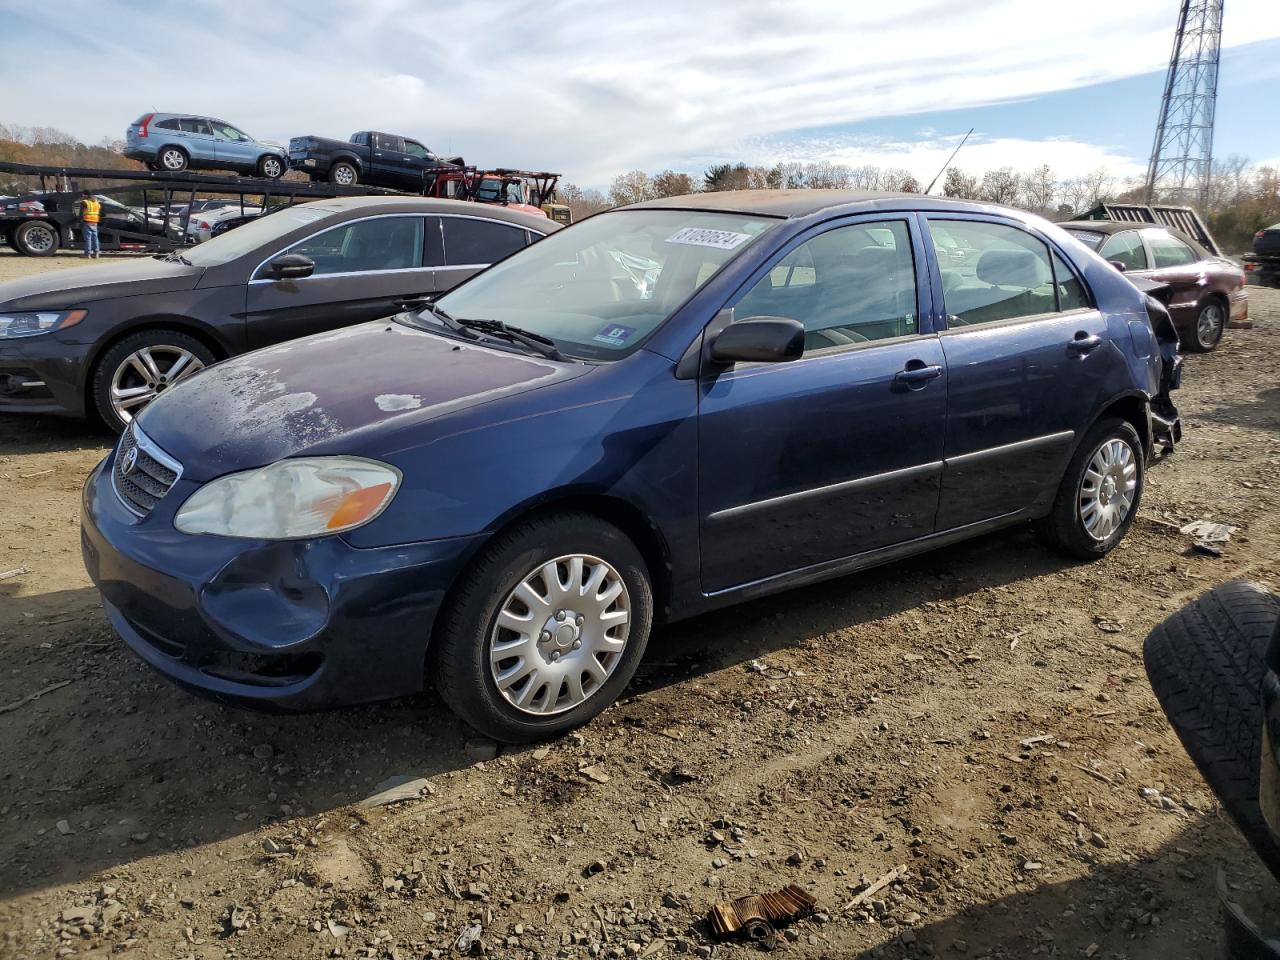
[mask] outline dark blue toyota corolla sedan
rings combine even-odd
[[[1104,556],[1133,523],[1153,443],[1172,442],[1178,423],[1167,393],[1177,375],[1176,342],[1159,307],[1104,261],[1048,222],[1003,208],[913,196],[769,191],[702,195],[645,203],[593,217],[514,255],[438,300],[388,319],[279,345],[215,365],[149,406],[89,479],[84,494],[83,555],[116,630],[148,663],[180,683],[220,699],[294,710],[410,694],[430,683],[473,726],[506,742],[548,737],[583,723],[620,695],[640,660],[653,624],[854,571],[1005,526],[1034,520],[1048,542],[1080,559]]]

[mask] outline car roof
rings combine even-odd
[[[979,202],[955,200],[916,193],[873,192],[836,189],[810,189],[778,190],[752,190],[707,192],[641,202],[620,209],[676,209],[734,213],[783,218],[799,218],[842,208],[850,208],[849,212],[904,208],[936,211],[1009,212],[1007,208]]]
[[[463,216],[504,221],[520,227],[548,233],[563,226],[547,217],[511,209],[501,205],[446,199],[397,196],[360,196],[331,198],[298,205],[329,213],[339,213],[372,211],[382,213],[410,213]]]

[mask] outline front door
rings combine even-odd
[[[412,215],[389,215],[364,219],[330,228],[273,255],[296,252],[316,262],[313,276],[295,280],[271,280],[269,260],[257,269],[247,288],[247,338],[251,348],[395,314],[398,300],[434,293],[433,270],[424,265],[424,217]]]
[[[805,356],[794,362],[703,369],[700,384],[699,429],[700,534],[703,590],[711,594],[931,534],[938,504],[948,380],[942,347],[926,321],[930,293],[916,278],[925,275],[923,250],[914,215],[889,218],[841,220],[800,238],[767,267],[732,306],[735,320],[762,315],[792,317],[806,326]]]
[[[1106,384],[1123,375],[1123,354],[1109,347],[1107,319],[1092,305],[1085,287],[1058,251],[1022,225],[1000,219],[935,215],[926,218],[937,256],[940,291],[948,322],[941,339],[950,379],[945,458],[938,527],[941,531],[1025,512],[1040,512],[1052,501],[1069,458],[1106,395]],[[950,263],[945,254],[955,243],[977,252],[962,264]]]
[[[219,163],[231,168],[244,170],[255,168],[259,154],[260,146],[236,128],[220,121],[211,121],[211,127],[214,139],[214,144]]]

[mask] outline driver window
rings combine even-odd
[[[735,305],[735,319],[764,315],[790,317],[804,324],[806,352],[845,347],[859,343],[917,334],[918,328],[916,277],[909,230],[904,220],[856,224],[827,231],[803,243],[784,257]]]
[[[423,159],[429,159],[429,154],[426,148],[420,144],[407,139],[404,143],[404,152],[416,158]]]
[[[215,137],[226,140],[235,141],[239,141],[249,139],[236,128],[226,124],[213,123],[212,127]]]
[[[290,248],[287,252],[308,257],[316,263],[313,277],[336,274],[417,268],[423,265],[423,218],[419,216],[388,216],[359,221],[330,228]],[[256,279],[263,279],[268,268],[265,264]]]
[[[1147,257],[1138,233],[1132,230],[1113,234],[1102,246],[1099,252],[1103,259],[1122,263],[1128,271],[1148,269]]]

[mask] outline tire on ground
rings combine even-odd
[[[116,433],[122,432],[128,424],[114,410],[111,401],[110,392],[114,373],[130,355],[145,347],[169,346],[181,348],[191,353],[206,367],[219,359],[204,343],[187,333],[177,330],[165,328],[143,330],[125,337],[108,348],[96,363],[90,381],[92,407],[107,426]],[[135,416],[144,408],[140,407],[131,413]]]
[[[1254,582],[1236,581],[1218,586],[1171,615],[1148,635],[1143,648],[1149,682],[1188,754],[1250,844],[1273,873],[1280,877],[1280,850],[1263,819],[1258,799],[1263,715],[1260,691],[1266,668],[1265,655],[1280,616],[1280,598]]]
[[[1141,439],[1131,423],[1118,417],[1108,417],[1097,422],[1087,433],[1074,454],[1063,476],[1050,514],[1035,524],[1037,533],[1044,542],[1071,557],[1083,560],[1095,560],[1109,553],[1125,536],[1140,507],[1145,481],[1145,456]],[[1085,528],[1080,515],[1079,496],[1084,473],[1095,452],[1111,438],[1121,439],[1131,447],[1137,467],[1137,488],[1127,516],[1108,537],[1100,541],[1093,538]]]
[[[458,577],[437,622],[428,659],[429,678],[449,706],[476,730],[505,743],[523,743],[553,737],[586,723],[615,700],[633,676],[647,643],[653,615],[653,596],[648,570],[638,549],[622,531],[592,514],[574,511],[537,515],[496,536]],[[498,615],[509,593],[532,571],[553,558],[575,553],[595,556],[609,563],[623,579],[630,601],[630,623],[626,646],[608,679],[581,704],[562,713],[545,716],[525,714],[502,698],[491,675],[487,654],[489,639]]]
[[[20,253],[27,256],[46,256],[55,252],[60,246],[59,229],[51,223],[40,220],[33,220],[19,224],[10,235],[12,246]]]
[[[1183,342],[1189,352],[1206,353],[1215,349],[1220,343],[1224,335],[1229,316],[1229,308],[1218,296],[1212,296],[1198,307],[1195,319]],[[1220,322],[1215,331],[1207,340],[1202,338],[1200,327],[1203,314],[1209,309],[1217,309],[1220,313]]]

